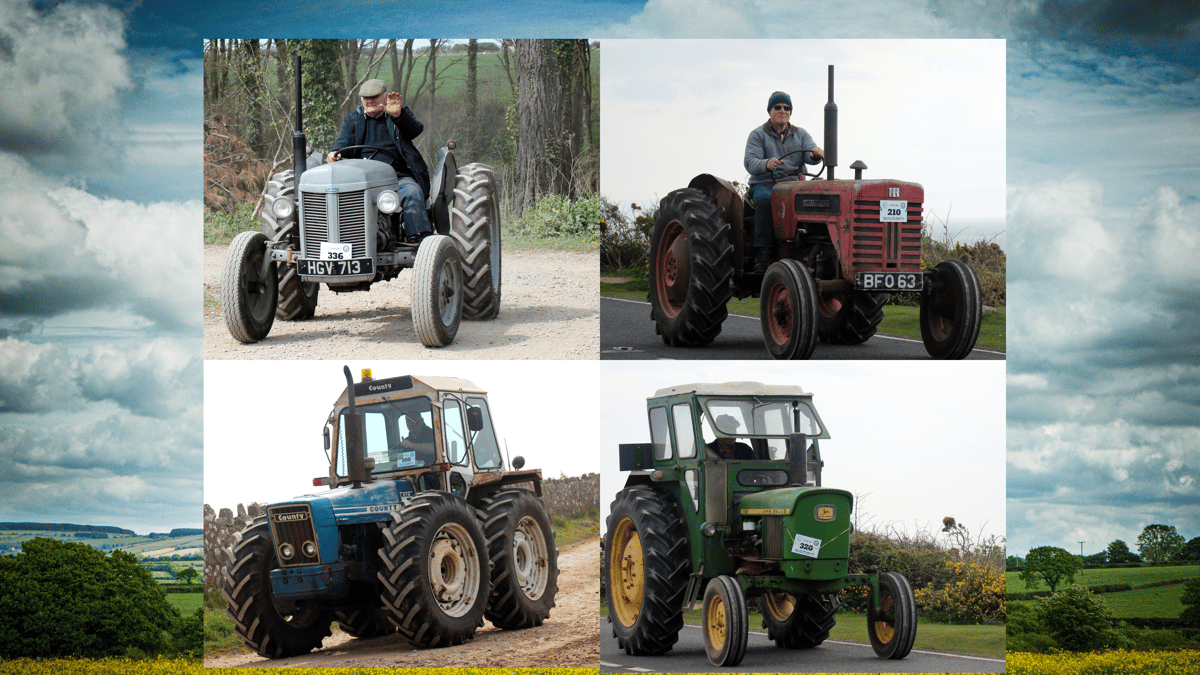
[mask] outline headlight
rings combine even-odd
[[[376,201],[377,208],[382,212],[390,214],[396,212],[400,207],[400,199],[397,193],[392,191],[384,191],[379,194]]]
[[[294,548],[289,543],[285,543],[279,546],[279,554],[282,559],[286,560],[290,560],[295,556]]]
[[[286,219],[292,216],[295,211],[295,204],[289,198],[279,197],[272,203],[272,210],[275,216],[280,219]]]
[[[316,556],[316,547],[314,543],[310,541],[306,541],[302,548],[304,555],[311,558]]]

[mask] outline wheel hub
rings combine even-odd
[[[478,555],[465,528],[456,524],[448,524],[438,531],[429,550],[428,567],[429,582],[442,610],[452,617],[466,614],[476,602],[476,591],[479,581]]]
[[[706,619],[705,623],[710,643],[718,648],[724,645],[726,641],[727,626],[726,623],[726,614],[722,600],[719,596],[714,596],[708,606],[706,613]]]
[[[525,517],[518,524],[514,535],[512,555],[518,583],[525,595],[532,599],[538,599],[545,592],[548,576],[548,562],[547,547],[540,528],[532,517]]]
[[[793,320],[790,297],[786,288],[781,285],[777,285],[772,288],[768,299],[769,325],[771,337],[778,344],[786,344],[792,332]]]
[[[625,518],[616,528],[613,539],[613,549],[610,560],[610,586],[614,611],[622,625],[629,627],[635,623],[640,612],[642,598],[644,593],[644,578],[642,548],[639,535],[631,522]]]

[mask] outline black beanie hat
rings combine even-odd
[[[780,91],[776,91],[771,96],[768,102],[767,109],[769,113],[775,105],[779,103],[784,103],[791,107],[792,107],[792,102],[789,95]]]

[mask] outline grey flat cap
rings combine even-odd
[[[365,98],[373,98],[387,92],[387,85],[382,79],[370,79],[363,83],[360,88],[359,93],[360,97]]]

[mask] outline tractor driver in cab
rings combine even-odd
[[[398,180],[397,191],[401,199],[404,227],[403,235],[408,243],[415,245],[433,232],[425,208],[426,197],[431,189],[428,167],[412,142],[423,130],[423,125],[408,107],[403,105],[403,95],[397,92],[388,92],[384,80],[372,79],[363,83],[359,90],[361,105],[353,112],[346,115],[328,158],[328,162],[336,162],[344,157],[374,159],[387,163],[395,170]],[[385,149],[357,148],[349,150],[343,155],[340,149],[360,145],[377,146]]]
[[[770,96],[767,107],[769,118],[766,123],[750,132],[745,149],[744,166],[750,175],[749,186],[751,199],[754,206],[754,231],[753,244],[757,249],[754,272],[758,274],[765,273],[772,259],[773,232],[770,202],[771,189],[778,182],[802,180],[800,176],[801,158],[808,164],[818,164],[823,158],[823,150],[817,146],[807,131],[791,124],[792,103],[789,95],[777,90]]]
[[[723,460],[750,460],[754,458],[752,449],[745,443],[738,441],[734,438],[720,437],[706,444],[708,459]],[[720,415],[717,420],[717,426],[724,428],[735,428],[739,425],[736,419],[730,415]]]
[[[435,459],[433,430],[427,425],[420,413],[414,412],[406,414],[405,418],[408,434],[399,444],[406,450],[416,451],[419,463],[423,465],[430,465],[434,463]]]

